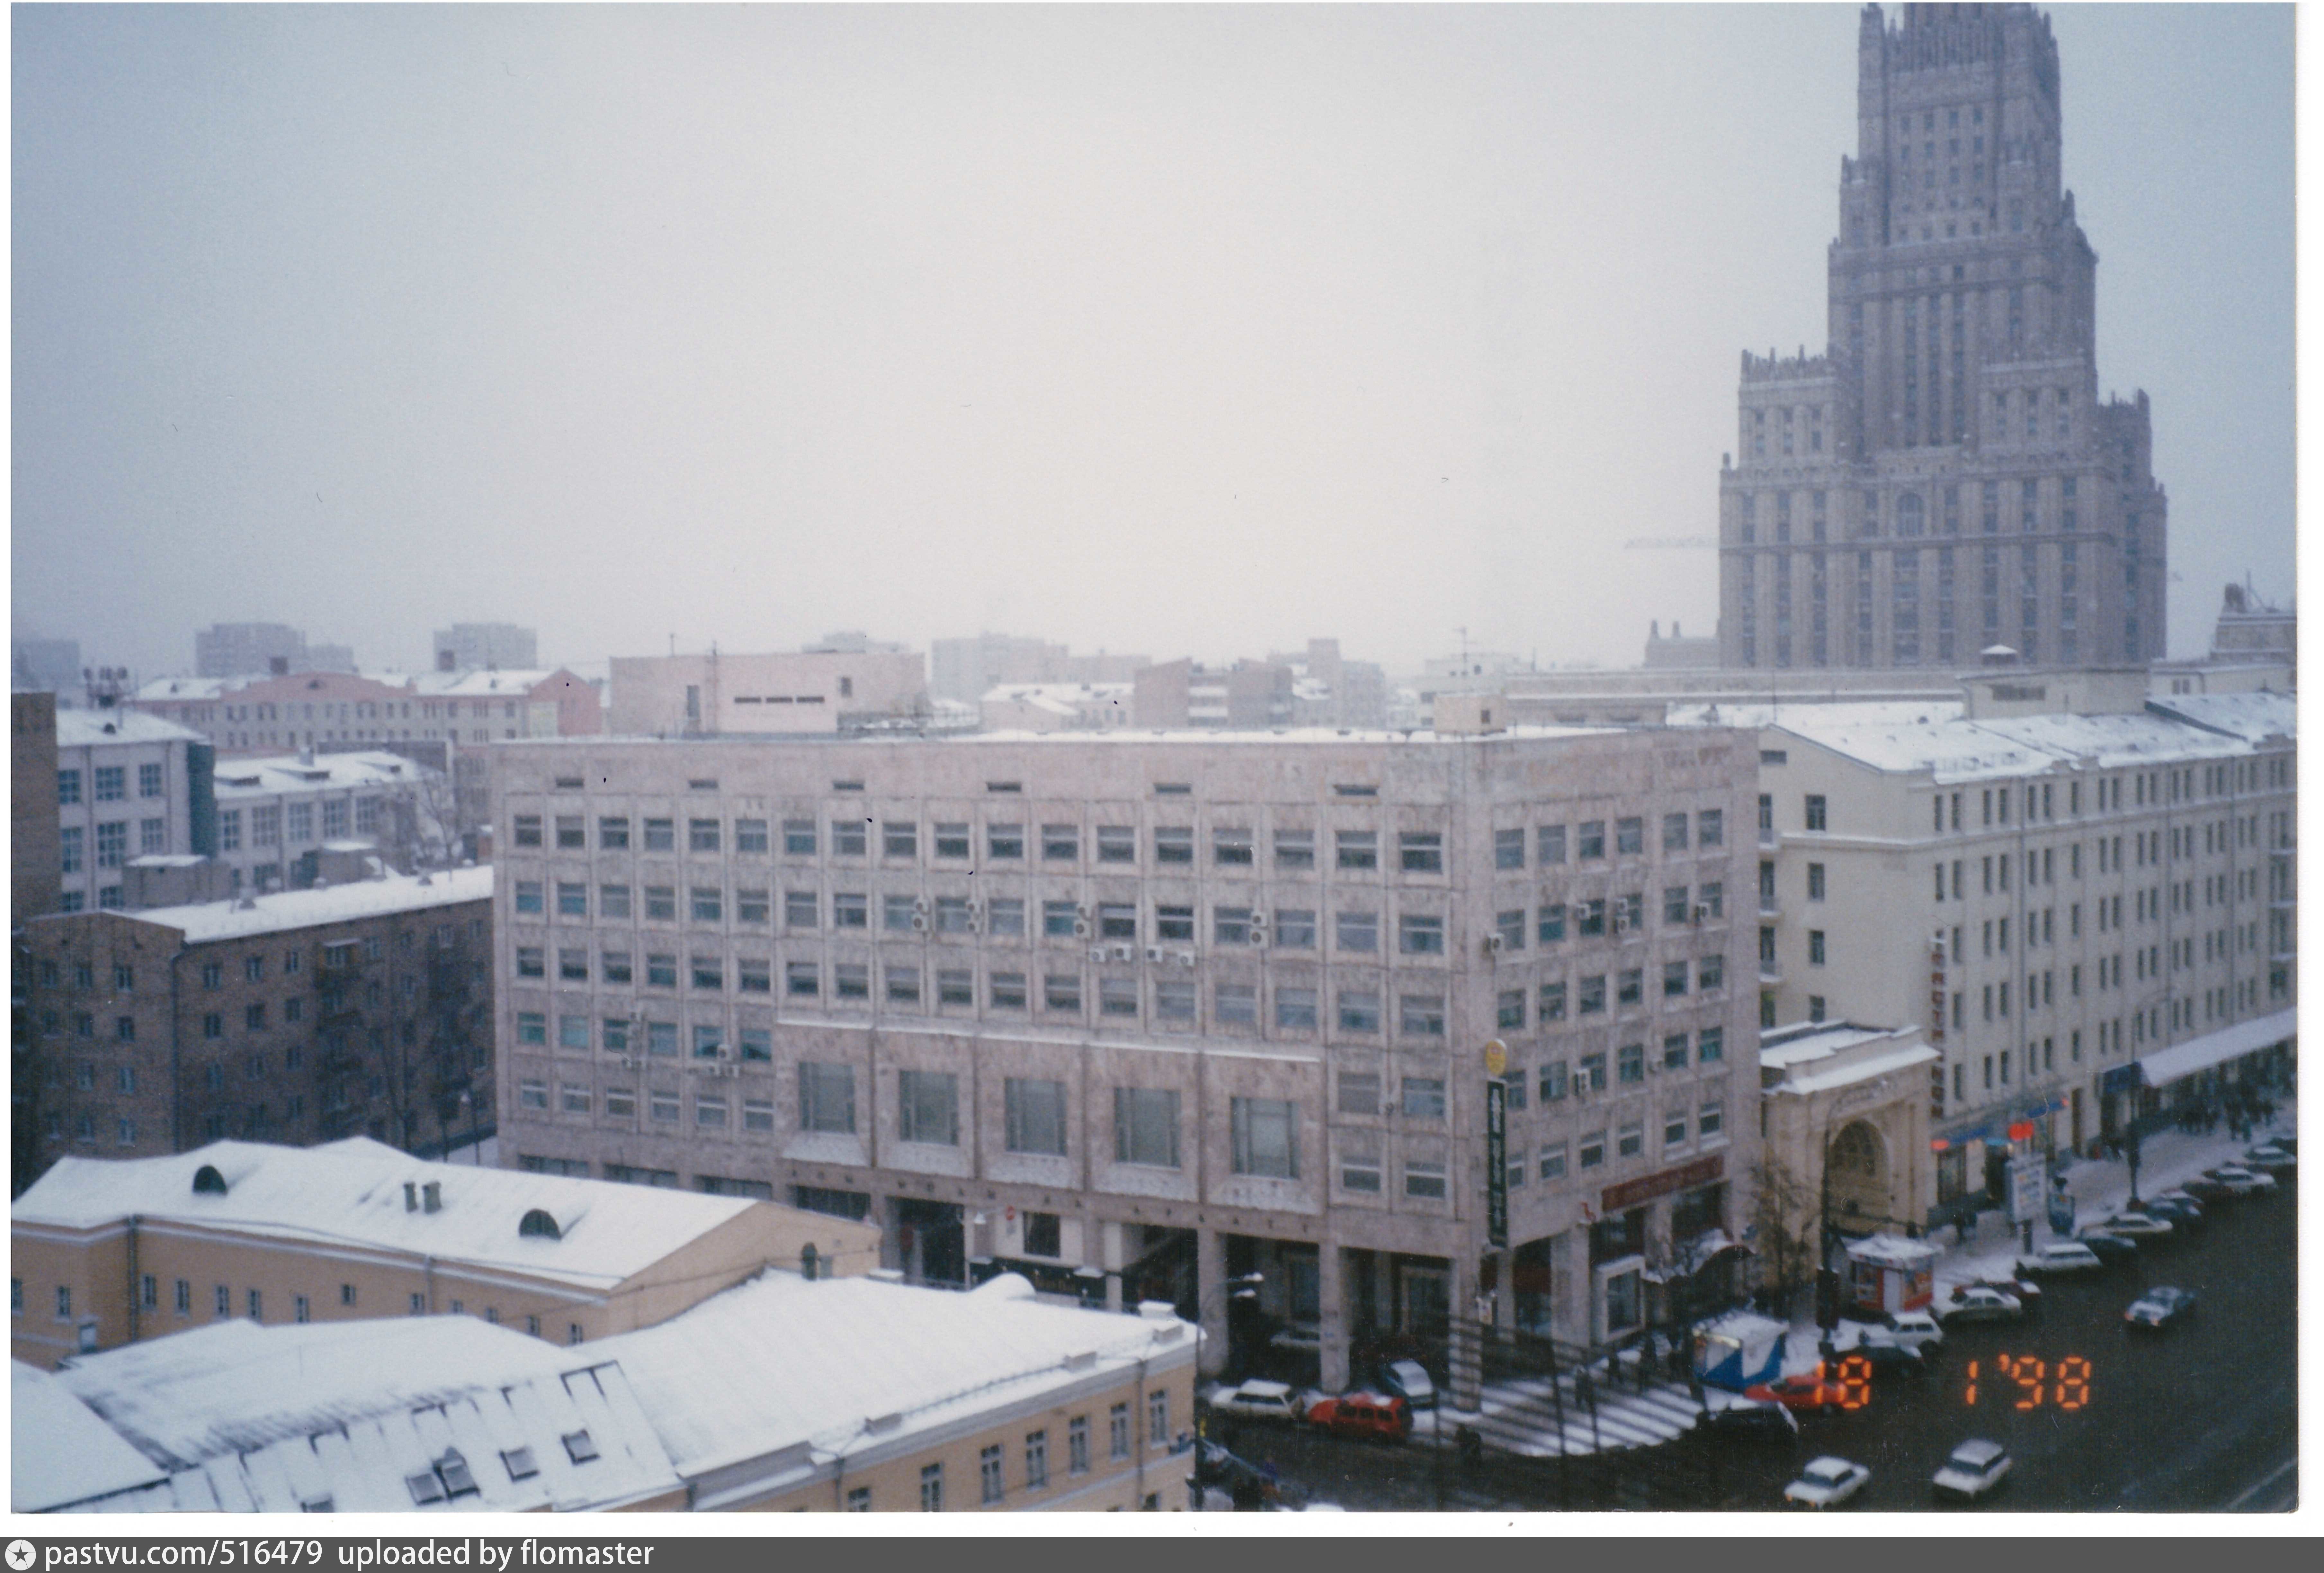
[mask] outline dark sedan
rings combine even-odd
[[[2135,1261],[2139,1254],[2139,1247],[2136,1242],[2125,1236],[2093,1229],[2079,1233],[2075,1237],[2098,1255],[2102,1262],[2111,1265]]]

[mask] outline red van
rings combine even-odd
[[[1354,1392],[1318,1402],[1308,1411],[1310,1422],[1335,1435],[1391,1442],[1402,1441],[1411,1431],[1411,1415],[1405,1399],[1367,1392]]]

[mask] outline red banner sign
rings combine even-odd
[[[1604,1189],[1601,1198],[1601,1213],[1609,1216],[1672,1192],[1699,1186],[1720,1180],[1723,1172],[1723,1153],[1706,1156],[1679,1167]]]

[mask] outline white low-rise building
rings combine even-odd
[[[67,912],[128,905],[126,866],[134,858],[211,853],[210,748],[201,734],[170,721],[130,709],[60,709],[57,714],[57,789],[61,882],[59,910]]]
[[[217,857],[227,869],[231,892],[305,888],[314,883],[325,844],[352,839],[366,843],[390,867],[407,873],[448,861],[449,784],[442,773],[400,755],[383,752],[316,754],[310,752],[283,758],[227,758],[215,771],[217,824]]]

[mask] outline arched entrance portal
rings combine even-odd
[[[1852,1235],[1877,1229],[1887,1221],[1889,1195],[1887,1143],[1876,1126],[1862,1120],[1850,1123],[1833,1135],[1826,1155],[1826,1184],[1831,1226]]]

